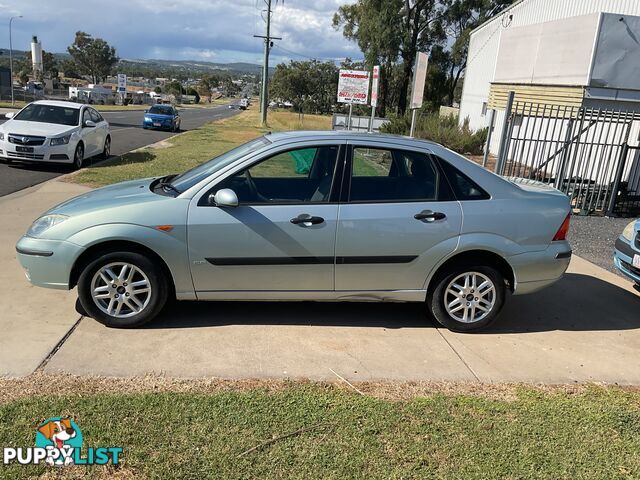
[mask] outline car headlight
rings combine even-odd
[[[634,228],[636,222],[635,220],[631,222],[625,227],[625,228],[622,233],[622,237],[631,242],[633,238]]]
[[[153,120],[149,117],[144,117],[144,121],[149,122],[150,122]]]
[[[71,134],[61,137],[52,138],[50,141],[50,145],[53,146],[64,145],[68,144],[71,136]]]
[[[55,214],[48,214],[50,215],[45,215],[35,220],[27,232],[27,235],[31,237],[38,237],[47,230],[52,227],[64,221],[69,218],[67,215]]]

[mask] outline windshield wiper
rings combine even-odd
[[[177,175],[171,175],[161,178],[157,186],[164,189],[165,190],[169,190],[173,191],[178,195],[182,193],[182,192],[175,187],[175,186],[170,183],[170,180],[174,178]]]

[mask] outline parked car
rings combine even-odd
[[[619,238],[615,241],[614,261],[614,265],[621,273],[634,282],[640,287],[640,218],[630,222],[625,228]]]
[[[142,128],[147,129],[152,128],[169,130],[175,132],[180,130],[181,118],[177,110],[172,105],[164,104],[157,104],[145,111]]]
[[[70,164],[75,168],[81,168],[85,159],[96,156],[108,158],[110,154],[111,140],[109,125],[103,117],[92,107],[64,101],[53,101],[46,100],[30,103],[17,113],[11,112],[5,115],[9,120],[0,126],[0,157],[7,161],[32,161]]]
[[[185,300],[328,300],[422,302],[439,323],[454,330],[466,331],[484,328],[496,318],[508,292],[518,295],[535,292],[559,280],[569,264],[572,251],[566,239],[570,216],[569,198],[557,190],[538,182],[503,179],[435,143],[389,135],[342,132],[296,132],[267,134],[179,175],[128,181],[98,189],[56,206],[37,219],[17,244],[18,258],[33,285],[63,289],[78,287],[79,300],[84,312],[112,328],[137,326],[156,317],[169,297]]]

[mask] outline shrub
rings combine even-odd
[[[415,137],[433,141],[461,154],[467,154],[478,155],[483,153],[483,149],[487,136],[487,129],[481,129],[474,132],[469,128],[469,122],[466,118],[462,126],[458,125],[458,116],[441,116],[437,113],[431,113],[423,115],[419,113],[416,122]],[[390,118],[390,122],[382,127],[381,132],[388,133],[406,135],[410,132],[411,119],[409,114],[401,117],[397,116]]]

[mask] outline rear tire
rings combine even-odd
[[[169,289],[168,281],[162,270],[151,260],[145,256],[134,252],[113,252],[99,257],[88,264],[83,270],[78,280],[78,295],[80,303],[89,316],[108,327],[121,328],[138,327],[148,322],[160,313],[167,300]]]
[[[434,280],[434,286],[427,299],[427,307],[439,324],[453,331],[460,332],[468,332],[480,330],[486,328],[496,319],[504,304],[506,290],[504,277],[492,267],[481,265],[454,265]]]
[[[110,136],[107,136],[105,140],[105,141],[102,154],[101,153],[101,158],[104,159],[108,159],[110,156],[111,141]]]

